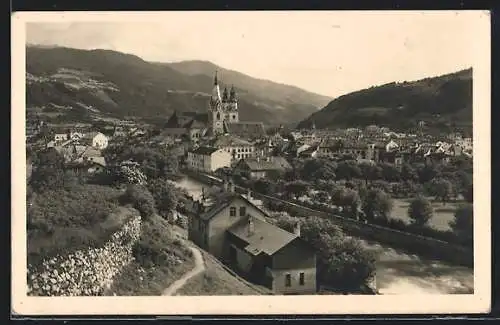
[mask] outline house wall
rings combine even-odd
[[[272,287],[271,289],[275,292],[281,294],[312,294],[316,292],[316,267],[310,268],[289,269],[285,270],[270,270],[273,278]],[[304,285],[300,285],[300,273],[304,273]],[[289,273],[291,280],[289,288],[286,285],[286,278]]]
[[[246,252],[239,248],[234,245],[230,245],[235,248],[236,252],[236,259],[237,267],[241,270],[247,273],[250,272],[253,262],[252,256]]]
[[[230,167],[231,165],[232,155],[227,152],[223,150],[219,150],[215,152],[214,152],[211,157],[211,161],[209,161],[209,166],[207,166],[209,171],[211,172],[215,171],[220,168],[225,167]]]
[[[279,251],[273,255],[272,262],[273,286],[273,290],[279,293],[287,294],[300,293],[312,293],[316,292],[316,255],[313,249],[307,247],[300,239],[296,239]],[[291,279],[290,286],[286,286],[286,275],[289,274]],[[304,284],[300,285],[300,273],[304,273]]]
[[[108,139],[104,134],[98,133],[92,140],[92,146],[93,146],[100,149],[105,149],[108,145]]]
[[[264,178],[265,178],[267,173],[265,172],[267,171],[252,171],[250,174],[251,178],[257,179]]]
[[[240,207],[245,206],[246,208],[246,213],[258,218],[264,219],[263,213],[242,199],[235,199],[230,206],[226,207],[210,220],[208,227],[209,244],[208,251],[213,255],[224,261],[229,253],[226,243],[226,230],[237,222],[246,217],[247,216],[240,216]],[[230,207],[236,207],[236,216],[230,216]]]

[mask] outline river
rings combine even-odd
[[[424,259],[417,256],[378,243],[360,239],[366,248],[374,252],[378,255],[376,266],[376,283],[380,294],[450,294],[454,293],[465,294],[473,293],[474,282],[473,271],[471,268],[446,264],[440,261]],[[208,187],[195,180],[185,177],[174,184],[185,189],[196,199],[201,195],[202,187]]]

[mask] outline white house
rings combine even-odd
[[[101,149],[105,149],[108,145],[108,138],[103,134],[99,132],[89,132],[91,133],[87,133],[79,140],[84,143],[95,148]]]
[[[187,165],[189,169],[208,173],[213,172],[220,168],[225,167],[230,167],[232,159],[232,154],[224,149],[220,149],[212,147],[199,147],[195,149],[188,151],[187,161]]]

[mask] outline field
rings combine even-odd
[[[203,252],[206,270],[199,275],[191,279],[178,291],[177,295],[189,296],[194,295],[261,295],[262,293],[246,284],[243,280],[240,280],[231,274],[210,256],[207,253]]]
[[[434,210],[434,214],[431,220],[429,225],[438,230],[445,231],[450,229],[448,224],[454,217],[454,213],[456,208],[461,202],[449,202],[444,205],[439,202],[433,202],[431,197],[429,199],[432,203]],[[392,217],[395,219],[399,219],[409,223],[410,219],[407,212],[408,211],[409,203],[411,199],[394,199],[393,204]]]

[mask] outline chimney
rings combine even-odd
[[[251,200],[252,197],[251,193],[252,195],[251,189],[247,189],[247,199],[250,200]]]
[[[254,234],[254,223],[253,218],[251,215],[248,220],[248,236],[250,236]]]
[[[229,186],[229,184],[227,180],[224,180],[223,184],[224,190],[224,192],[228,192]]]
[[[299,223],[298,221],[295,225],[294,230],[294,234],[300,237],[301,233],[300,221]]]
[[[231,193],[235,193],[235,186],[233,182],[231,181],[229,185],[229,188]]]

